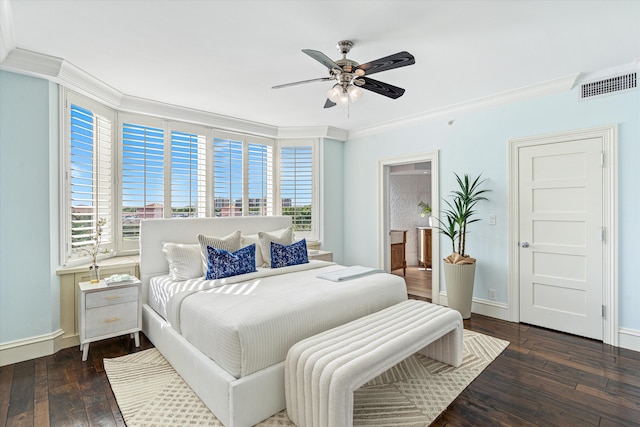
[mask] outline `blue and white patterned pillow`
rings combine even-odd
[[[242,248],[241,231],[238,230],[224,237],[211,236],[207,236],[200,234],[196,235],[201,247],[202,267],[202,271],[206,274],[208,267],[208,254],[207,247],[210,246],[214,248],[222,249],[230,252],[234,252]]]
[[[293,230],[291,226],[282,229],[269,232],[258,231],[259,242],[263,260],[264,260],[263,267],[271,267],[271,241],[283,245],[289,245],[293,243]]]
[[[271,268],[277,268],[301,264],[309,263],[306,243],[306,239],[303,239],[290,245],[284,245],[273,242],[271,242]]]
[[[238,250],[233,253],[225,250],[207,246],[208,258],[208,266],[205,279],[210,280],[223,278],[257,271],[255,263],[255,253],[256,247],[254,243]]]

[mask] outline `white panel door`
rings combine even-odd
[[[601,163],[603,145],[601,137],[522,147],[519,151],[519,198],[520,321],[599,340],[603,337],[602,303],[603,299],[603,169]]]

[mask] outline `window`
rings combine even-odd
[[[283,143],[280,149],[280,204],[281,214],[293,216],[292,223],[297,237],[305,237],[311,239],[317,239],[317,233],[314,226],[316,219],[315,209],[317,204],[314,199],[314,142],[301,142],[294,143]]]
[[[70,93],[65,100],[65,122],[64,131],[68,141],[62,157],[66,163],[63,192],[68,203],[64,205],[65,213],[63,221],[64,247],[61,253],[63,265],[71,261],[88,260],[92,246],[97,238],[97,222],[101,219],[106,222],[101,229],[99,253],[113,249],[113,230],[112,211],[113,193],[112,172],[114,112],[96,103]]]
[[[273,215],[273,168],[273,148],[271,145],[254,143],[249,143],[247,151],[248,155],[247,170],[248,211],[248,215],[253,216]]]
[[[99,220],[105,219],[101,237],[101,250],[111,250],[117,254],[136,253],[139,246],[140,220],[147,218],[230,216],[291,215],[297,238],[317,239],[317,198],[315,187],[317,156],[317,140],[280,141],[253,135],[226,132],[208,127],[182,122],[176,122],[137,114],[119,113],[91,100],[62,89],[64,144],[62,148],[63,174],[61,181],[64,213],[61,217],[61,234],[65,236],[61,253],[61,264],[88,262],[87,249],[93,241]]]
[[[213,139],[213,179],[215,216],[244,216],[273,215],[273,141],[257,137],[237,134],[226,134],[218,132]]]
[[[171,130],[171,179],[171,217],[206,217],[206,153],[205,136],[196,134]]]
[[[122,233],[123,249],[137,249],[140,228],[139,224],[141,219],[164,217],[164,131],[162,127],[152,126],[125,121],[122,125],[122,151],[121,191],[122,221]]]
[[[215,216],[221,217],[236,216],[242,215],[243,188],[244,183],[243,178],[243,142],[228,139],[218,138],[214,138],[213,146],[214,148],[213,160],[214,168],[214,208]]]

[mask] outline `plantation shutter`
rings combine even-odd
[[[288,215],[292,216],[292,223],[295,231],[306,232],[312,232],[313,168],[313,146],[297,145],[295,146],[285,146],[281,147],[280,163],[280,199],[282,215]]]
[[[273,215],[273,147],[270,145],[254,143],[248,143],[247,153],[247,186],[249,215],[256,216]]]
[[[124,249],[132,249],[137,247],[140,230],[140,219],[164,217],[164,132],[162,128],[124,122],[122,126],[122,234]]]
[[[171,217],[206,217],[206,152],[205,136],[191,133],[171,131]]]
[[[243,184],[243,142],[222,138],[214,138],[214,158],[213,163],[214,168],[213,175],[214,203],[215,217],[242,216]]]
[[[99,253],[113,249],[112,192],[112,182],[111,177],[113,136],[112,132],[113,120],[105,115],[95,113],[72,102],[69,106],[69,157],[68,191],[70,203],[70,219],[66,260],[87,258],[98,238],[100,242]],[[97,219],[105,219],[101,236],[97,236]]]

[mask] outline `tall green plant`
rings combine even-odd
[[[445,217],[444,221],[438,218],[436,218],[440,225],[436,228],[443,234],[450,238],[452,245],[452,252],[466,258],[466,238],[467,228],[469,224],[481,220],[473,217],[477,213],[474,208],[479,201],[488,200],[483,194],[488,193],[489,189],[479,189],[486,179],[481,180],[481,175],[472,180],[465,174],[463,178],[454,173],[456,177],[459,188],[451,192],[452,200],[444,200],[447,208],[443,212]]]

